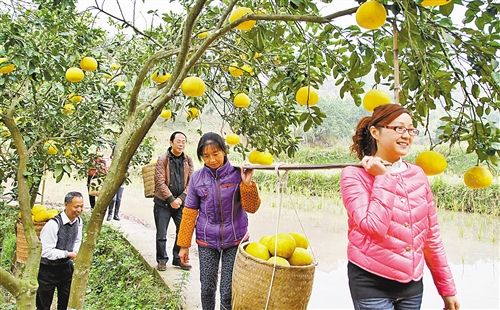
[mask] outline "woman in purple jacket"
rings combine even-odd
[[[244,170],[231,165],[227,157],[227,148],[222,137],[216,133],[210,132],[201,136],[197,149],[198,159],[203,161],[204,167],[198,171],[194,172],[190,181],[188,194],[185,203],[177,243],[180,247],[179,256],[183,264],[187,264],[189,260],[189,250],[194,229],[196,226],[196,241],[198,248],[200,267],[201,297],[203,310],[215,309],[215,294],[217,286],[219,265],[222,261],[220,286],[221,302],[221,309],[231,309],[231,288],[233,267],[238,245],[247,238],[247,229],[248,223],[247,212],[252,213],[256,212],[260,205],[260,200],[256,184],[252,180],[253,170]]]

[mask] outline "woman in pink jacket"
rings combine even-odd
[[[355,309],[420,309],[423,290],[422,280],[424,261],[430,270],[437,289],[444,301],[445,309],[458,310],[459,306],[454,281],[448,265],[439,231],[436,208],[427,178],[421,168],[402,160],[407,153],[415,137],[419,132],[413,125],[412,118],[407,110],[398,104],[387,104],[376,108],[371,116],[365,117],[358,123],[351,150],[361,160],[362,168],[351,166],[343,169],[340,183],[343,202],[348,214],[348,275],[351,294]]]

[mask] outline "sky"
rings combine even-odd
[[[151,23],[150,16],[146,13],[150,10],[158,10],[158,14],[173,10],[178,12],[184,10],[181,6],[175,2],[172,3],[168,0],[144,0],[136,0],[136,27],[142,30]],[[131,21],[133,17],[133,0],[97,0],[100,6],[113,15],[121,17],[123,15],[120,11],[119,6],[121,7],[123,14],[127,20]],[[357,6],[357,2],[353,0],[337,0],[330,4],[319,3],[322,16],[325,15],[338,11],[339,11]],[[77,4],[77,9],[80,11],[86,10],[89,6],[95,6],[96,0],[79,0]],[[336,19],[334,23],[340,25],[345,25],[354,24],[355,22],[354,16],[348,16]],[[101,17],[98,23],[101,27],[110,30],[112,29],[106,25],[107,18],[104,14],[100,14]],[[103,2],[105,6],[101,6]]]

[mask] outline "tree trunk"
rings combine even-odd
[[[37,276],[31,277],[29,275],[25,275],[21,282],[21,294],[17,296],[16,301],[16,305],[17,309],[36,309],[36,294],[38,285],[37,280]]]
[[[132,116],[124,127],[125,129],[119,138],[116,146],[114,158],[101,190],[87,227],[85,236],[75,262],[75,269],[72,282],[68,309],[83,309],[87,284],[94,252],[107,208],[115,193],[126,177],[127,168],[132,157],[150,128],[161,111],[161,106],[156,115],[149,115],[138,127],[130,124],[136,116]]]

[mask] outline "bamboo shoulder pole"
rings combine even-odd
[[[341,169],[350,166],[363,167],[358,163],[351,163],[329,164],[289,164],[284,163],[284,164],[261,165],[245,164],[243,166],[244,169],[267,170],[308,170]]]

